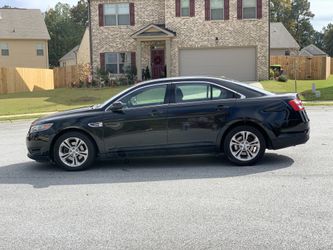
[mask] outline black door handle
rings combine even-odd
[[[227,108],[223,105],[218,105],[217,108],[218,111],[222,111],[226,109]]]
[[[229,113],[228,112],[229,106],[222,105],[218,105],[217,107],[217,111],[221,112],[225,114]]]
[[[151,116],[157,116],[161,114],[162,114],[162,112],[157,110],[152,110],[151,112]]]

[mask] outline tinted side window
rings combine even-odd
[[[191,84],[176,84],[175,95],[175,99],[176,103],[187,102],[200,101],[207,100],[211,99],[210,87],[208,84],[202,83],[195,83]]]
[[[236,94],[223,88],[220,88],[212,85],[212,98],[213,100],[220,99],[225,99],[238,98],[240,97]]]
[[[213,100],[224,99],[238,98],[240,97],[236,94],[223,88],[220,88],[216,86],[204,83],[195,83],[191,84],[176,84],[175,93],[175,102],[178,103],[190,102],[199,101]]]
[[[137,90],[127,96],[123,97],[120,101],[124,103],[125,104],[127,108],[135,107],[139,107],[157,105],[164,104],[165,100],[166,91],[167,85],[161,85],[157,86],[149,87]]]

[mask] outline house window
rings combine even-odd
[[[36,47],[36,52],[37,56],[44,56],[44,45],[42,44],[37,44]]]
[[[224,0],[211,0],[211,5],[210,3],[211,9],[211,20],[223,20],[224,18]]]
[[[9,51],[8,44],[6,43],[0,43],[0,48],[2,57],[3,56],[9,56]]]
[[[181,16],[190,16],[190,4],[189,2],[191,1],[187,0],[181,0]]]
[[[106,53],[105,56],[105,70],[113,74],[121,74],[125,73],[125,71],[126,67],[130,66],[131,62],[131,53]]]
[[[105,26],[129,25],[130,23],[129,4],[104,4],[104,22]]]
[[[256,14],[257,12],[257,0],[243,0],[243,19],[254,19],[258,16]]]

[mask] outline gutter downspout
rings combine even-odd
[[[271,58],[270,60],[271,54],[270,52],[271,48],[271,28],[270,26],[271,22],[270,18],[271,4],[271,0],[268,0],[268,79],[270,79],[270,67],[271,63],[270,62]]]
[[[93,74],[93,52],[92,37],[92,33],[91,16],[91,0],[88,0],[88,14],[89,30],[89,40],[90,46],[89,44],[90,54],[90,61],[91,73],[91,77]]]

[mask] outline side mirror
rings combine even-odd
[[[113,103],[110,108],[110,110],[114,112],[119,111],[120,111],[124,108],[124,104],[122,102],[118,101],[114,103]]]

